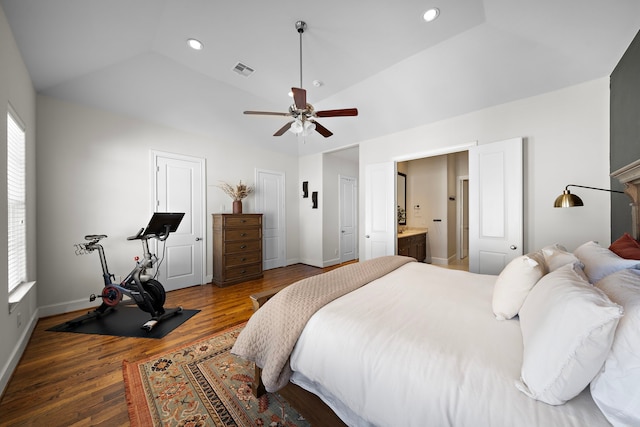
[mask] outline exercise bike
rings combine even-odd
[[[76,244],[76,254],[80,255],[97,251],[99,255],[103,274],[104,287],[100,295],[91,294],[89,298],[92,302],[101,297],[102,303],[98,308],[80,317],[66,322],[71,325],[78,324],[84,321],[101,317],[111,312],[120,304],[135,304],[142,310],[151,314],[151,318],[140,327],[148,331],[160,322],[181,312],[182,307],[168,309],[164,307],[166,296],[165,290],[161,283],[148,273],[146,269],[151,269],[158,261],[157,255],[150,253],[148,239],[155,238],[163,243],[171,233],[176,231],[185,213],[154,213],[146,228],[141,228],[135,236],[128,237],[127,240],[141,240],[143,251],[143,258],[135,257],[136,265],[121,283],[115,283],[115,276],[109,272],[104,249],[100,241],[108,237],[104,235],[85,235],[86,243]],[[123,295],[127,295],[130,299],[123,302]]]

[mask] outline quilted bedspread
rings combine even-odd
[[[268,392],[277,391],[288,383],[292,373],[289,363],[289,357],[302,331],[310,317],[319,309],[328,303],[366,284],[383,276],[409,262],[416,261],[412,258],[399,256],[386,256],[345,266],[320,275],[309,277],[293,284],[280,291],[252,316],[230,352],[240,357],[255,362],[258,367],[262,368],[262,380]]]

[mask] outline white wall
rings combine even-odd
[[[27,266],[28,280],[36,280],[36,189],[35,152],[36,130],[36,95],[29,76],[3,11],[0,6],[0,136],[0,140],[6,141],[7,129],[7,110],[9,103],[26,128],[27,198]],[[0,230],[0,241],[5,242],[0,248],[0,314],[0,388],[1,394],[21,356],[37,320],[37,285],[25,296],[11,314],[8,310],[8,300],[7,229],[4,225]],[[7,224],[7,195],[6,168],[7,162],[6,151],[4,147],[0,152],[0,224]]]
[[[157,150],[204,158],[206,162],[206,274],[209,279],[212,274],[211,214],[231,210],[231,199],[216,186],[221,180],[234,184],[240,180],[252,184],[256,168],[281,171],[286,175],[287,254],[289,258],[298,259],[298,181],[297,158],[241,145],[186,133],[154,124],[39,95],[38,100],[37,182],[38,186],[38,271],[43,272],[39,285],[38,302],[43,314],[55,314],[88,306],[88,296],[101,290],[102,285],[99,260],[96,253],[80,256],[75,256],[74,243],[82,242],[84,235],[100,233],[109,236],[104,243],[111,272],[124,277],[133,266],[133,257],[141,253],[139,241],[127,241],[126,237],[136,233],[139,228],[145,226],[150,216],[151,182],[150,151]],[[243,202],[243,212],[254,212],[253,195]]]
[[[299,206],[299,229],[296,235],[299,240],[299,262],[318,267],[322,267],[323,263],[322,240],[323,242],[323,209],[325,208],[322,196],[323,192],[322,170],[323,160],[323,154],[316,154],[299,158],[299,179],[297,196],[300,201]],[[312,192],[318,191],[318,209],[312,209]],[[302,182],[308,181],[308,198],[302,198]]]
[[[360,201],[364,200],[366,188],[365,175],[366,165],[386,161],[424,157],[460,147],[475,141],[482,144],[521,136],[525,138],[524,182],[525,188],[525,248],[525,252],[559,241],[571,251],[587,240],[596,240],[604,244],[610,242],[610,201],[608,192],[579,192],[585,203],[585,208],[567,209],[552,208],[554,199],[569,183],[608,188],[609,136],[609,78],[597,80],[534,97],[520,100],[360,143]],[[364,225],[364,211],[361,209],[359,222]],[[360,233],[360,246],[364,245],[364,233]]]

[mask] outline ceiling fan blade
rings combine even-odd
[[[251,115],[262,115],[281,116],[291,116],[291,113],[277,112],[256,111],[255,111],[244,111],[244,114]]]
[[[292,91],[295,104],[297,109],[300,110],[304,110],[307,108],[306,91],[305,89],[297,88],[292,88]]]
[[[347,109],[326,110],[320,111],[316,111],[314,115],[318,117],[338,117],[353,116],[357,116],[358,112],[357,108],[349,108]]]
[[[316,121],[314,121],[315,125],[315,130],[326,138],[334,134],[329,130]]]
[[[286,131],[290,129],[292,123],[294,123],[294,121],[290,121],[277,131],[275,132],[273,136],[282,136]]]

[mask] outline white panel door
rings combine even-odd
[[[263,269],[266,270],[286,266],[286,235],[285,206],[285,174],[281,172],[268,171],[264,170],[256,170],[256,186],[255,199],[257,212],[263,214]]]
[[[469,151],[469,271],[484,274],[499,274],[509,261],[522,254],[523,238],[523,170],[522,137],[473,147]]]
[[[365,254],[364,259],[370,259],[387,255],[394,255],[396,251],[397,212],[396,205],[396,170],[394,161],[383,163],[366,165],[365,176]]]
[[[165,257],[158,267],[158,279],[168,291],[204,283],[204,231],[203,194],[204,160],[190,157],[170,154],[154,153],[155,175],[155,212],[185,212],[184,217],[177,231],[171,234],[165,242],[159,242],[156,246],[156,253],[159,258]]]
[[[340,262],[342,263],[353,260],[357,258],[356,250],[357,212],[357,179],[350,177],[340,176],[340,233]]]

